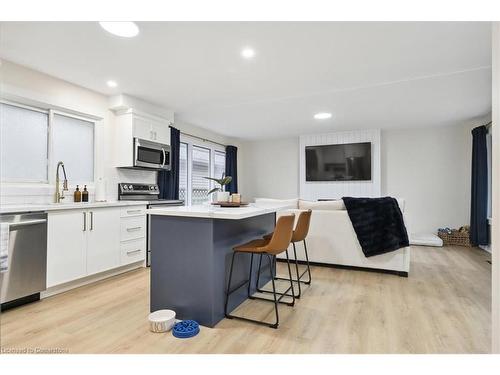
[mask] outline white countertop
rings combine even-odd
[[[82,209],[106,207],[147,205],[148,202],[140,201],[106,201],[104,202],[81,202],[77,203],[73,202],[63,203],[31,204],[5,204],[0,206],[0,213],[16,213],[23,212],[46,211],[51,211],[73,209]]]
[[[283,205],[278,205],[256,206],[254,203],[248,206],[240,207],[222,208],[218,206],[210,205],[182,206],[153,208],[147,210],[146,213],[152,215],[174,216],[185,217],[203,218],[226,219],[235,219],[235,220],[247,218],[275,212],[289,208]]]

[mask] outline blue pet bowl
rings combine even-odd
[[[175,324],[172,330],[173,336],[177,337],[178,338],[189,338],[195,336],[199,333],[200,330],[199,325],[196,321],[192,320],[184,320]]]

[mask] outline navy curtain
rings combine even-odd
[[[228,191],[232,194],[238,192],[237,175],[237,147],[228,145],[230,146],[226,146],[225,174],[227,176],[233,177],[231,183],[226,186],[226,191]]]
[[[170,141],[171,151],[170,155],[171,167],[170,171],[159,171],[157,180],[159,187],[160,194],[159,199],[179,199],[179,170],[180,148],[180,131],[174,127],[170,127],[171,134]]]
[[[471,208],[470,231],[470,239],[473,245],[488,245],[489,239],[487,216],[488,192],[487,140],[487,130],[485,126],[480,126],[472,130],[473,143],[472,152],[472,167],[471,190]]]

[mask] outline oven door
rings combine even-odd
[[[134,167],[153,169],[159,170],[160,169],[170,170],[170,146],[158,143],[147,141],[136,138],[134,140]]]

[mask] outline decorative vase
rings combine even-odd
[[[217,192],[217,202],[229,202],[230,194],[230,192],[225,192],[227,191],[219,192],[221,191]]]

